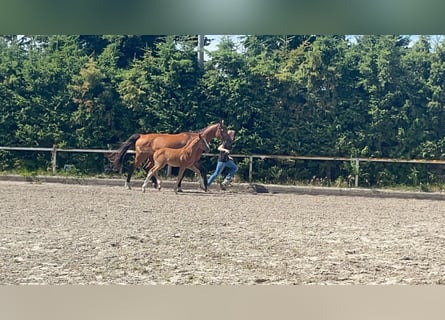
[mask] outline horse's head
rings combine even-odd
[[[221,141],[225,141],[230,140],[230,137],[228,133],[228,130],[224,123],[224,120],[221,120],[217,125],[216,137],[220,139]]]
[[[205,128],[198,131],[200,133],[205,137],[207,141],[211,141],[212,139],[216,137],[222,141],[224,141],[228,138],[227,129],[225,125],[223,120],[220,121],[220,122],[212,124]]]

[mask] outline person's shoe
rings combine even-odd
[[[230,186],[230,181],[228,180],[224,180],[220,185],[222,190],[226,190],[227,187]]]

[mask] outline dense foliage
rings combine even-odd
[[[445,42],[438,37],[420,36],[413,41],[409,36],[387,35],[343,36],[242,36],[239,44],[228,37],[223,37],[216,50],[209,52],[203,69],[197,63],[197,36],[106,36],[55,35],[51,36],[0,36],[0,146],[50,147],[54,144],[66,148],[114,148],[135,132],[174,132],[196,130],[221,119],[238,132],[234,153],[361,157],[382,157],[406,159],[445,159]],[[335,162],[259,160],[255,162],[254,180],[286,182],[310,180],[313,176],[326,177],[332,181],[346,179],[355,169],[350,163]],[[361,185],[372,185],[443,183],[443,172],[437,165],[361,164]],[[0,170],[26,169],[35,170],[48,167],[49,153],[0,151]],[[71,163],[83,171],[102,172],[107,162],[101,154],[60,154],[60,163]],[[247,179],[247,159],[240,162],[240,179]],[[207,167],[213,166],[212,159],[207,159]]]

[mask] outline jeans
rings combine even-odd
[[[225,179],[226,180],[230,181],[237,171],[238,169],[237,165],[235,164],[233,160],[229,160],[225,162],[218,161],[217,164],[215,171],[209,178],[208,181],[208,186],[212,185],[211,184],[219,174],[223,171],[225,167],[228,167],[230,170]]]

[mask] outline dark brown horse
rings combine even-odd
[[[168,164],[173,167],[179,167],[179,171],[174,189],[177,192],[185,171],[187,168],[193,170],[197,175],[201,175],[201,181],[207,178],[202,176],[200,171],[196,166],[196,164],[199,160],[203,152],[209,152],[210,148],[203,134],[198,133],[198,135],[188,141],[184,147],[176,149],[172,148],[161,148],[156,150],[153,155],[154,166],[149,171],[142,187],[143,193],[149,182],[151,177],[154,176],[157,178],[157,188],[161,190],[161,182],[156,173]]]
[[[148,170],[152,168],[153,164],[153,155],[155,151],[161,148],[175,148],[175,149],[184,147],[190,139],[201,133],[208,143],[209,142],[216,137],[222,140],[228,139],[227,129],[222,121],[219,122],[211,125],[197,132],[186,132],[174,134],[157,133],[139,134],[134,134],[125,141],[116,152],[112,153],[109,157],[114,167],[118,168],[122,165],[126,152],[131,148],[135,148],[135,157],[134,162],[128,173],[125,185],[128,189],[131,189],[130,184],[131,177],[135,169],[142,163],[147,160],[145,167]],[[201,176],[205,176],[206,173],[200,165],[198,161],[195,165],[201,171]],[[207,179],[204,179],[204,186],[200,186],[205,190],[207,190]]]

